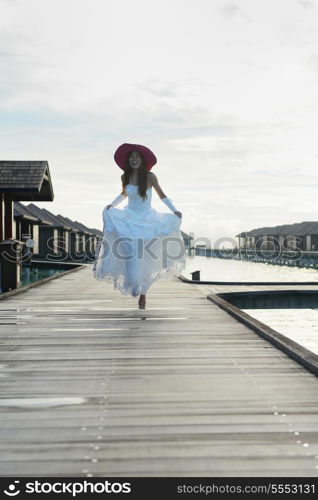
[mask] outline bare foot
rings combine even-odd
[[[145,309],[146,307],[146,295],[140,294],[139,301],[138,300],[139,309]]]

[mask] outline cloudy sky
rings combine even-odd
[[[120,170],[113,160],[114,150],[123,142],[145,144],[155,152],[159,163],[153,168],[163,189],[183,215],[182,229],[198,238],[204,236],[212,241],[258,227],[318,219],[317,198],[318,170],[318,1],[309,0],[42,0],[0,0],[0,143],[2,160],[48,160],[55,194],[54,203],[37,203],[42,207],[80,221],[91,227],[101,227],[101,210],[121,191]],[[153,206],[160,211],[168,210],[153,191]]]

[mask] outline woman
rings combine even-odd
[[[114,284],[114,288],[119,290],[126,295],[139,296],[139,309],[146,309],[146,293],[152,283],[163,277],[170,277],[179,275],[186,265],[185,256],[185,249],[180,229],[182,214],[174,206],[170,198],[165,195],[158,182],[156,175],[149,170],[158,162],[152,151],[144,146],[124,143],[116,150],[114,158],[119,167],[125,172],[121,175],[122,187],[122,192],[109,204],[103,209],[103,237],[96,251],[96,258],[94,268],[94,277],[98,280],[104,280]],[[172,214],[159,212],[151,207],[152,187],[161,199],[171,210]],[[114,208],[128,197],[128,205],[121,209]]]

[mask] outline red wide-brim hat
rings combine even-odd
[[[114,155],[115,161],[121,169],[125,170],[126,161],[128,156],[132,151],[137,151],[143,156],[145,163],[146,168],[149,172],[153,166],[157,163],[157,159],[153,152],[148,148],[144,146],[136,144],[131,144],[125,143],[119,146]]]

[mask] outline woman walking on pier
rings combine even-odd
[[[114,157],[116,163],[125,172],[121,175],[122,187],[122,192],[109,204],[103,209],[103,237],[96,251],[96,258],[94,268],[94,277],[98,280],[102,280],[113,283],[115,289],[126,295],[139,296],[138,304],[140,309],[146,309],[146,293],[152,283],[164,277],[178,276],[186,266],[184,245],[180,229],[182,214],[174,206],[171,199],[167,197],[160,186],[156,175],[149,170],[158,162],[152,151],[145,146],[124,143],[116,151]],[[152,187],[156,190],[159,197],[171,210],[172,214],[159,212],[151,207]],[[114,208],[128,197],[128,204],[122,209]]]

